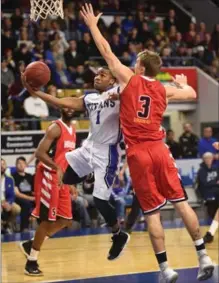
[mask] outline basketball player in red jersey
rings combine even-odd
[[[71,223],[72,217],[72,211],[70,189],[69,185],[63,185],[60,183],[63,173],[67,168],[68,164],[65,158],[66,153],[75,149],[76,141],[76,134],[75,129],[71,122],[74,111],[71,109],[64,108],[61,113],[62,113],[61,119],[54,121],[48,128],[44,137],[41,141],[36,151],[36,157],[40,160],[40,164],[37,166],[36,177],[35,196],[36,194],[36,206],[32,214],[35,217],[39,219],[40,224],[35,234],[34,240],[27,241],[21,244],[22,251],[27,256],[27,260],[25,268],[25,274],[31,276],[39,276],[43,275],[42,271],[39,268],[37,261],[39,252],[43,243],[46,238],[50,237]]]
[[[161,64],[161,59],[158,54],[146,50],[138,54],[137,61],[135,67],[135,74],[127,67],[121,63],[113,53],[108,43],[104,38],[97,27],[97,23],[101,15],[94,16],[92,5],[85,4],[81,11],[81,14],[90,30],[97,47],[107,63],[109,68],[120,84],[120,101],[121,99],[120,118],[121,124],[127,148],[127,158],[133,184],[138,199],[142,209],[144,211],[152,244],[160,267],[160,281],[168,283],[176,282],[178,274],[168,266],[164,240],[164,233],[160,218],[160,208],[166,204],[167,200],[171,201],[183,220],[188,231],[194,242],[197,252],[200,267],[198,273],[198,280],[205,280],[211,277],[214,269],[211,259],[207,255],[203,239],[200,232],[199,223],[196,215],[189,205],[184,191],[181,186],[177,168],[168,148],[163,142],[164,132],[161,126],[163,115],[169,99],[179,100],[192,99],[196,99],[196,93],[191,87],[187,85],[187,79],[184,75],[176,76],[174,85],[163,86],[160,82],[154,79],[160,70]]]

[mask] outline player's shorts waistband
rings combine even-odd
[[[85,140],[82,145],[82,147],[89,148],[93,147],[100,148],[100,149],[103,148],[103,149],[108,148],[114,146],[118,146],[118,143],[112,144],[108,143],[110,144],[107,144],[103,143],[105,144],[98,143],[94,141],[89,140]]]

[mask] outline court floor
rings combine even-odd
[[[25,259],[21,253],[18,246],[19,240],[27,239],[31,237],[32,233],[11,235],[2,238],[2,282],[7,283],[35,283],[42,282],[46,283],[50,282],[75,283],[114,283],[118,282],[129,283],[158,283],[158,270],[157,265],[149,239],[148,233],[144,231],[140,225],[132,234],[130,242],[123,254],[118,260],[110,262],[106,259],[107,253],[111,244],[110,237],[106,228],[96,229],[89,229],[77,231],[67,231],[57,234],[55,238],[50,239],[45,242],[39,260],[40,266],[45,276],[36,278],[26,276],[23,274]],[[193,244],[185,229],[181,224],[174,223],[170,225],[166,231],[166,242],[169,262],[172,267],[178,270],[180,276],[177,282],[182,283],[196,283],[197,267],[197,259]],[[213,278],[204,282],[213,283],[219,283],[218,257],[219,239],[217,234],[214,242],[206,247],[216,266]],[[207,227],[203,226],[201,231],[205,232]]]

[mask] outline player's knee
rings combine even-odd
[[[94,197],[94,202],[96,206],[96,207],[104,218],[107,224],[111,227],[113,227],[117,222],[117,217],[115,208],[108,202],[110,201],[103,200],[96,197]]]

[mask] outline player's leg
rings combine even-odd
[[[210,259],[207,254],[205,247],[204,241],[201,234],[200,229],[199,222],[197,216],[193,210],[188,203],[186,194],[181,184],[180,178],[178,172],[175,162],[167,147],[164,144],[162,149],[161,147],[161,153],[162,159],[161,164],[162,164],[158,180],[159,180],[160,188],[161,193],[165,196],[167,200],[171,201],[181,217],[194,243],[197,253],[200,267],[198,274],[198,280],[205,280],[211,277],[213,272],[214,267]]]
[[[121,253],[123,249],[129,240],[129,235],[120,229],[120,225],[117,220],[117,216],[115,207],[111,205],[109,201],[112,190],[112,186],[115,178],[119,159],[117,148],[114,145],[102,150],[98,149],[94,149],[94,171],[95,181],[93,194],[96,207],[100,213],[103,217],[105,221],[111,229],[113,235],[112,240],[113,242],[108,255],[108,260],[113,260],[117,258]]]
[[[219,209],[217,209],[217,210],[210,226],[208,231],[205,235],[204,237],[204,241],[205,243],[209,243],[213,242],[214,238],[214,236],[217,230],[218,230],[219,224]]]
[[[125,226],[125,230],[129,233],[131,233],[132,228],[136,221],[138,217],[141,210],[140,205],[137,198],[135,194],[134,193],[133,197],[131,209],[130,213],[128,215]]]
[[[139,146],[128,150],[127,158],[131,175],[133,186],[140,205],[143,211],[148,226],[148,230],[156,258],[161,271],[160,276],[164,283],[176,282],[178,275],[173,269],[169,268],[166,251],[165,244],[164,231],[161,222],[159,209],[167,203],[165,197],[160,194],[156,183],[156,179],[154,175],[154,168],[158,169],[151,158],[151,155],[148,151],[147,145],[145,146],[141,145]]]

